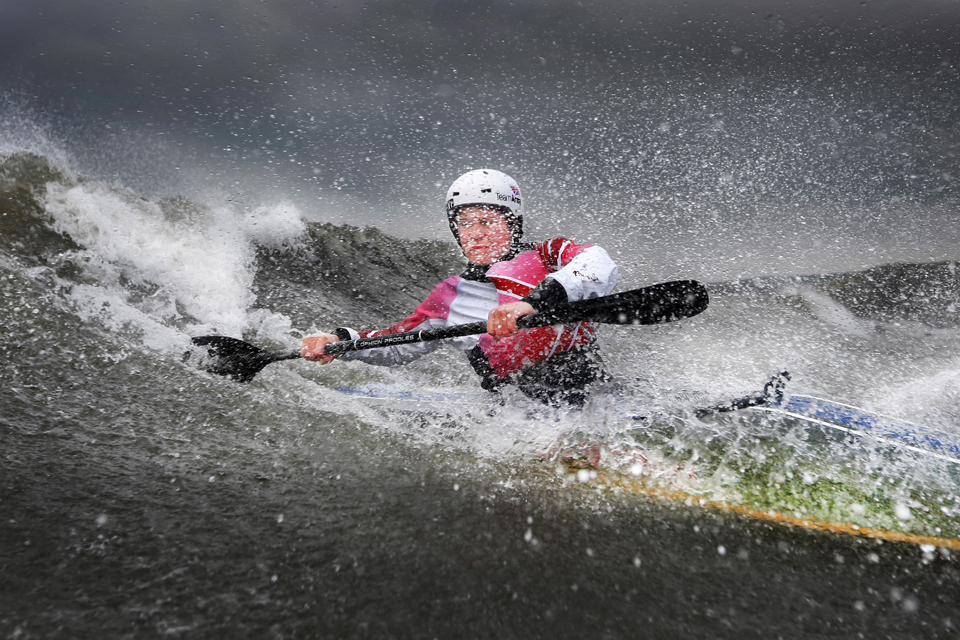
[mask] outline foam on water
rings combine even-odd
[[[749,411],[704,422],[690,416],[690,408],[758,391],[775,371],[792,371],[791,390],[816,393],[957,433],[957,331],[944,309],[953,272],[935,265],[905,266],[876,293],[855,283],[875,281],[873,273],[776,277],[711,285],[711,307],[698,317],[659,327],[602,327],[601,346],[619,387],[597,397],[582,411],[548,409],[511,392],[494,407],[478,392],[475,378],[461,354],[447,348],[399,370],[343,362],[324,367],[301,361],[272,364],[253,381],[258,396],[291,398],[319,414],[358,418],[377,443],[379,433],[400,436],[427,450],[440,450],[492,465],[514,464],[518,459],[558,460],[562,449],[593,442],[624,455],[608,464],[637,463],[623,451],[642,450],[644,480],[685,483],[692,473],[700,479],[693,490],[712,499],[752,501],[778,509],[817,510],[822,516],[845,517],[868,499],[882,501],[883,509],[865,508],[861,522],[896,526],[899,514],[932,508],[957,491],[953,479],[940,462],[909,455],[891,458],[882,446],[845,442],[811,439],[807,427]],[[201,203],[180,197],[147,199],[126,186],[67,175],[34,185],[39,211],[68,242],[23,274],[38,282],[50,281],[68,311],[85,325],[97,326],[123,345],[111,352],[120,359],[129,346],[179,355],[191,335],[218,332],[275,348],[295,345],[303,331],[351,321],[380,327],[410,311],[434,282],[458,267],[445,244],[396,240],[376,231],[303,224],[298,207],[285,202],[243,210],[228,202]],[[903,314],[900,281],[931,280],[927,272],[940,274],[935,288],[944,299],[929,314],[943,316],[938,329]],[[394,391],[461,395],[462,399],[376,405],[335,391],[344,386],[382,387]],[[665,418],[639,424],[630,417],[645,411]],[[286,423],[277,427],[295,433],[306,426]],[[847,299],[839,297],[831,282],[842,282]],[[819,495],[829,495],[828,506],[818,506]]]
[[[200,323],[196,332],[218,332],[239,336],[248,326],[248,310],[255,298],[252,288],[255,266],[255,247],[256,243],[277,246],[293,240],[304,231],[296,208],[286,204],[259,208],[242,217],[228,207],[208,207],[199,205],[149,202],[128,189],[93,181],[82,181],[75,184],[48,184],[44,205],[54,222],[54,229],[68,235],[133,284],[155,284],[161,288],[155,295],[166,295]]]
[[[51,167],[71,180],[76,180],[76,175],[73,169],[71,157],[61,145],[55,142],[56,138],[48,130],[28,108],[12,100],[9,95],[0,94],[0,158],[16,154],[34,154],[44,158]]]
[[[955,359],[953,368],[943,370],[895,385],[885,385],[877,389],[871,403],[880,411],[893,415],[902,414],[905,408],[909,408],[909,413],[913,419],[925,424],[955,426],[954,432],[960,431],[960,390],[960,359]]]

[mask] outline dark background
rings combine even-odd
[[[959,6],[947,1],[739,2],[291,2],[68,2],[8,0],[0,27],[0,80],[7,113],[25,114],[69,150],[81,172],[118,180],[143,192],[210,192],[239,201],[292,200],[312,219],[381,224],[399,235],[443,237],[435,209],[450,181],[464,170],[489,164],[512,172],[527,188],[528,205],[570,218],[638,215],[653,209],[731,220],[764,203],[841,206],[852,201],[878,207],[909,201],[957,201]]]

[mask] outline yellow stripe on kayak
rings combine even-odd
[[[790,516],[771,510],[753,509],[724,501],[710,500],[678,490],[671,490],[644,486],[622,481],[609,482],[631,493],[677,502],[682,502],[715,510],[729,511],[760,520],[799,527],[811,530],[920,545],[927,545],[954,550],[960,550],[960,539],[925,536],[855,525],[825,522],[812,518],[801,518]],[[604,473],[608,482],[613,474]]]

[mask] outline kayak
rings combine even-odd
[[[345,387],[337,389],[338,392],[370,401],[375,405],[393,406],[397,408],[405,408],[426,403],[462,402],[476,403],[485,402],[489,404],[492,398],[489,392],[466,393],[462,392],[429,392],[402,390],[383,387]]]
[[[691,408],[691,412],[701,418],[713,414],[742,410],[762,411],[769,414],[787,417],[852,436],[867,437],[890,444],[899,448],[960,465],[960,438],[942,431],[926,427],[904,420],[867,411],[848,404],[803,394],[786,394],[783,389],[789,377],[783,378],[784,374],[777,374],[763,391],[727,402],[699,408]],[[360,398],[374,406],[403,411],[422,411],[453,403],[459,406],[482,407],[489,409],[503,400],[485,391],[468,392],[460,391],[416,391],[384,387],[357,387],[337,388],[340,393]],[[646,412],[635,400],[621,403],[619,420],[628,421],[645,421],[656,415],[655,411]]]
[[[946,432],[821,397],[785,393],[786,374],[779,374],[760,392],[702,409],[702,396],[693,393],[686,409],[672,397],[669,403],[675,410],[644,410],[642,399],[622,397],[605,405],[609,415],[585,412],[584,419],[604,417],[613,428],[606,437],[577,432],[560,436],[534,456],[546,473],[559,474],[575,484],[585,483],[697,507],[734,512],[753,518],[807,529],[909,543],[938,548],[960,550],[959,506],[950,502],[960,483],[960,439]],[[350,387],[337,390],[387,412],[442,413],[454,407],[462,415],[474,414],[485,424],[501,403],[485,391],[401,390],[383,387]],[[930,487],[929,478],[939,478],[939,486]]]
[[[769,413],[792,417],[858,437],[871,437],[904,449],[960,465],[960,438],[907,421],[863,410],[850,405],[808,395],[791,395],[755,408]]]

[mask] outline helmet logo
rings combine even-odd
[[[519,192],[516,188],[512,188],[513,192],[511,195],[506,195],[498,192],[496,195],[499,201],[506,202],[511,202],[515,203],[520,206],[521,200]]]

